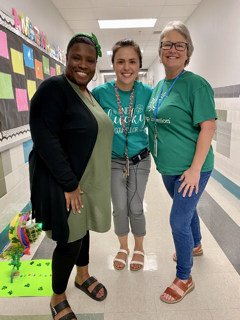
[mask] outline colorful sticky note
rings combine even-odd
[[[51,77],[56,75],[56,71],[55,68],[50,67],[50,71]]]
[[[44,73],[50,75],[49,63],[49,59],[44,56],[42,56],[43,66]]]
[[[17,89],[16,87],[15,91],[16,89],[16,99],[18,111],[27,111],[28,109],[27,92],[25,89]]]
[[[29,100],[31,100],[33,96],[36,91],[36,83],[35,81],[27,80],[27,84],[28,96]]]
[[[27,46],[23,44],[23,45],[24,61],[26,66],[31,68],[34,69],[33,53],[33,50]]]
[[[35,68],[36,78],[43,80],[43,73],[42,66],[42,62],[39,61],[35,59],[34,62],[35,60]]]
[[[25,75],[24,67],[23,62],[23,54],[21,52],[17,51],[16,50],[11,48],[11,58],[13,67],[13,71],[20,74]]]
[[[61,68],[57,63],[56,65],[56,74],[59,75],[61,74]]]
[[[0,73],[0,99],[14,99],[14,97],[12,85],[12,79],[10,74]]]
[[[1,56],[5,58],[9,59],[9,55],[7,45],[7,37],[6,33],[0,30],[0,56]]]

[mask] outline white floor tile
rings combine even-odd
[[[198,283],[203,293],[203,295],[206,300],[207,305],[209,309],[240,309],[240,276],[235,272],[230,273],[215,273],[207,274],[209,273],[199,274],[195,274],[194,277]]]
[[[136,313],[130,312],[132,313],[107,313],[105,312],[104,316],[104,320],[158,320],[158,316],[157,313],[148,313],[142,312]]]
[[[209,310],[205,310],[189,311],[181,311],[177,310],[179,311],[165,311],[158,313],[158,320],[201,320],[213,320],[211,313]]]
[[[215,320],[240,320],[240,309],[229,309],[229,308],[226,310],[210,310],[210,311],[212,315],[212,319]]]

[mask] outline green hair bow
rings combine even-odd
[[[102,57],[101,47],[98,42],[97,38],[92,32],[92,36],[86,33],[81,33],[74,35],[69,42],[68,46],[72,40],[78,36],[84,36],[89,38],[93,41],[96,46],[97,50],[97,56]]]

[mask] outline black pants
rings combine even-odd
[[[85,266],[89,264],[89,231],[87,231],[87,234],[81,239],[75,242],[69,243],[65,246],[58,242],[55,249],[53,253],[52,262],[52,286],[53,292],[57,294],[61,294],[65,292],[68,282],[71,273],[74,265],[81,267]]]

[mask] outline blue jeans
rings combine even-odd
[[[196,207],[201,195],[204,190],[212,171],[202,172],[200,178],[198,195],[193,190],[192,196],[188,198],[188,193],[184,198],[182,195],[184,189],[178,194],[178,190],[182,182],[178,180],[182,175],[162,175],[163,182],[169,194],[173,200],[170,216],[170,223],[174,240],[177,258],[177,270],[176,277],[182,280],[186,280],[190,278],[191,269],[193,265],[193,248],[199,247],[201,239],[200,223]]]

